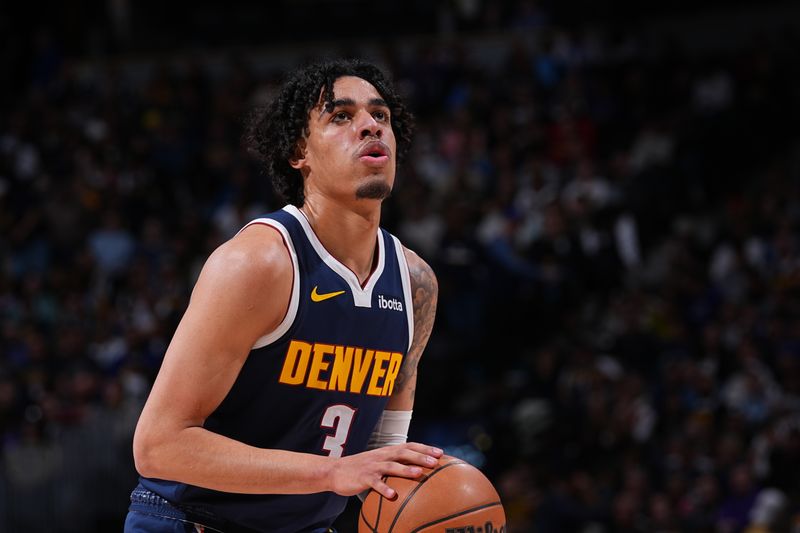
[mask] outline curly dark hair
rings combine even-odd
[[[323,99],[329,107],[334,100],[333,85],[338,78],[345,76],[355,76],[370,82],[389,106],[391,117],[391,125],[397,141],[397,158],[398,164],[409,151],[414,122],[412,115],[384,74],[378,67],[357,59],[341,59],[310,64],[291,74],[285,82],[276,98],[265,106],[254,110],[249,119],[244,139],[245,145],[264,165],[266,171],[272,180],[275,191],[286,201],[299,207],[304,203],[304,185],[301,173],[290,166],[289,161],[295,154],[298,143],[302,137],[308,134],[309,113],[318,104],[321,90]]]

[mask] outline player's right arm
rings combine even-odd
[[[441,456],[441,452],[430,447],[413,443],[374,450],[348,457],[337,458],[280,450],[257,448],[204,429],[204,422],[228,394],[256,340],[277,327],[286,313],[293,283],[292,263],[280,234],[267,226],[253,225],[213,252],[202,270],[185,313],[166,352],[163,363],[142,413],[134,437],[134,454],[137,470],[145,477],[173,480],[220,491],[239,493],[311,493],[331,490],[348,496],[373,487],[389,498],[393,495],[381,480],[384,475],[416,477],[422,472],[412,465],[430,465],[428,458]]]

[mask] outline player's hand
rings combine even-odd
[[[395,498],[396,492],[383,481],[384,476],[415,478],[419,477],[423,471],[420,467],[433,468],[443,453],[441,449],[414,442],[378,448],[353,455],[336,459],[331,469],[329,483],[333,492],[345,496],[351,496],[372,489],[389,499]]]

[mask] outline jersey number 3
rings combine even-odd
[[[340,404],[329,406],[322,418],[321,427],[334,430],[333,434],[326,437],[322,447],[332,457],[342,457],[344,448],[356,410],[348,406]]]

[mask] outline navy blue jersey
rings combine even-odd
[[[325,251],[304,215],[292,205],[250,223],[265,224],[279,230],[291,257],[295,273],[287,315],[277,329],[256,342],[230,392],[206,421],[204,428],[256,447],[289,450],[329,456],[344,456],[362,452],[394,388],[401,365],[413,337],[413,312],[408,268],[399,240],[380,228],[376,234],[377,256],[374,271],[362,287],[354,273]],[[178,505],[217,516],[220,529],[249,528],[256,531],[297,532],[329,526],[345,507],[346,498],[330,492],[302,495],[248,495],[223,493],[176,482],[142,478],[143,486]]]

